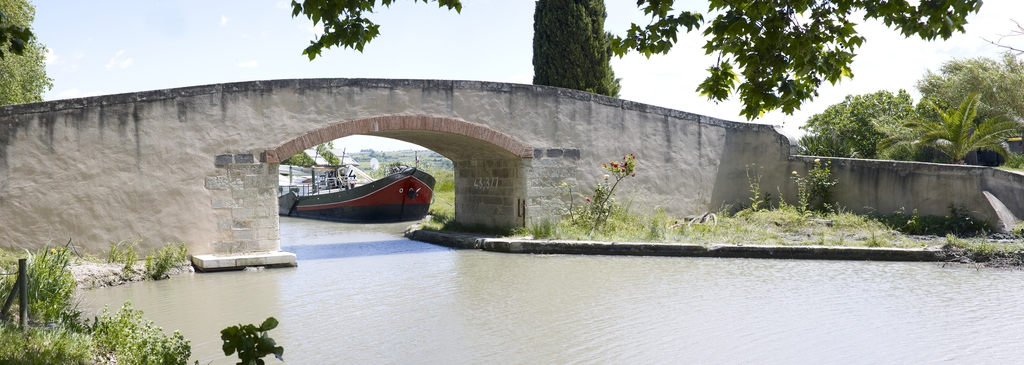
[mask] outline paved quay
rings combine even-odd
[[[740,258],[839,260],[884,261],[915,261],[926,262],[943,261],[943,251],[937,247],[915,248],[885,248],[863,247],[825,246],[735,245],[720,244],[707,246],[698,244],[676,243],[622,242],[518,239],[508,238],[493,238],[468,234],[448,233],[420,230],[410,230],[405,235],[410,239],[448,247],[463,249],[478,249],[486,251],[510,253],[604,255]]]

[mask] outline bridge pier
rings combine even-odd
[[[212,251],[217,254],[231,254],[257,252],[271,252],[280,250],[280,242],[277,191],[277,163],[262,163],[252,154],[222,154],[215,157],[216,174],[205,177],[205,188],[210,191],[211,203],[217,225],[216,237],[211,244]]]

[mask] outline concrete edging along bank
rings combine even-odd
[[[749,245],[718,245],[706,246],[697,244],[582,241],[535,240],[521,239],[489,238],[465,234],[444,233],[420,230],[413,230],[406,233],[406,238],[438,245],[463,249],[480,249],[486,251],[510,253],[609,255],[694,257],[744,258],[797,259],[895,261],[943,261],[942,251],[936,248],[883,248],[861,247],[809,246]]]

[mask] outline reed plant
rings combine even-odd
[[[129,277],[135,273],[135,266],[138,261],[138,255],[135,249],[142,240],[131,241],[123,240],[115,244],[112,244],[109,251],[107,263],[110,263],[122,265],[122,277]]]
[[[29,312],[31,318],[44,322],[55,322],[65,324],[74,324],[80,316],[73,301],[77,284],[69,268],[71,257],[68,249],[63,247],[53,248],[44,248],[35,253],[29,253],[27,263]],[[14,276],[7,276],[11,286],[16,279]]]

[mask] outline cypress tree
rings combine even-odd
[[[604,32],[604,21],[607,15],[603,0],[539,0],[536,4],[534,19],[534,84],[561,87],[617,97],[619,89],[619,79],[616,79],[609,63],[611,55],[610,42],[610,33]]]

